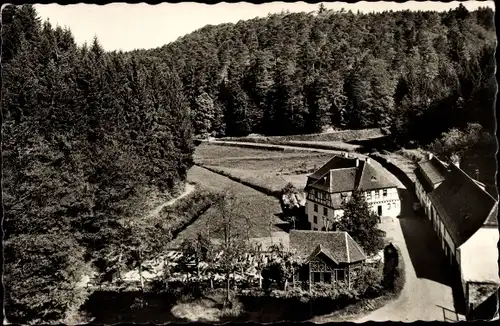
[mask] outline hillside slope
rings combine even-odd
[[[493,129],[493,107],[495,92],[494,63],[495,31],[493,23],[494,12],[488,8],[470,12],[462,5],[448,12],[418,12],[404,11],[362,14],[347,12],[322,11],[318,13],[282,13],[231,24],[204,27],[161,48],[146,51],[148,55],[160,57],[176,66],[192,111],[192,120],[197,134],[210,133],[229,136],[238,136],[256,133],[267,135],[301,134],[319,132],[325,126],[355,129],[391,125],[393,134],[400,143],[415,140],[426,144],[451,127],[463,128],[469,122],[479,122],[487,129]],[[420,125],[426,125],[425,132],[421,130]]]

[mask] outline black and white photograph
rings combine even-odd
[[[454,1],[270,2],[105,3],[2,4],[1,16],[1,151],[3,324],[115,325],[120,323],[189,324],[312,322],[317,324],[343,322],[498,321],[500,277],[497,174],[496,61],[495,1]]]

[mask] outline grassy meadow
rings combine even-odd
[[[215,172],[229,177],[235,180],[255,187],[270,195],[276,195],[289,182],[299,189],[303,189],[305,185],[308,175],[312,173],[329,160],[333,154],[321,153],[317,153],[305,151],[281,152],[243,148],[219,146],[208,144],[203,144],[197,147],[195,154],[195,162]]]
[[[193,166],[188,173],[188,178],[189,182],[195,182],[206,189],[210,189],[214,191],[221,191],[228,190],[237,195],[241,215],[247,217],[249,221],[241,221],[241,226],[248,229],[249,235],[252,238],[268,237],[274,232],[283,231],[278,225],[286,223],[276,216],[281,210],[279,203],[276,199],[237,182],[233,181],[228,178],[198,166]],[[196,236],[197,232],[214,231],[218,219],[220,215],[217,206],[213,206],[200,216],[178,234],[176,238],[170,243],[170,247],[174,248],[179,246],[184,239],[190,239]]]

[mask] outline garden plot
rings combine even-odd
[[[226,277],[222,272],[216,272],[210,276],[205,272],[210,265],[202,261],[197,267],[194,258],[188,259],[184,259],[182,252],[172,250],[154,259],[147,261],[142,264],[142,278],[146,282],[164,278],[165,272],[167,265],[172,271],[169,281],[179,281],[183,282],[193,278],[197,278],[197,271],[199,270],[201,274],[199,280],[209,280],[211,277],[213,281],[224,281]],[[245,282],[256,282],[260,277],[258,270],[259,264],[267,264],[274,256],[268,252],[262,252],[260,260],[257,254],[249,253],[242,254],[241,262],[243,266],[251,266],[240,273],[231,273],[230,278],[238,283]],[[141,275],[139,273],[139,267],[125,272],[122,277],[122,281],[128,283],[136,284],[140,282]],[[220,251],[216,256],[214,265],[217,265],[218,261],[222,255]]]

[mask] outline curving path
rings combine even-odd
[[[195,190],[195,186],[193,184],[187,183],[186,183],[185,188],[185,190],[178,196],[166,202],[159,205],[152,210],[149,214],[150,218],[152,216],[157,216],[161,211],[164,207],[173,205],[176,202],[180,199],[184,198],[190,194]]]

